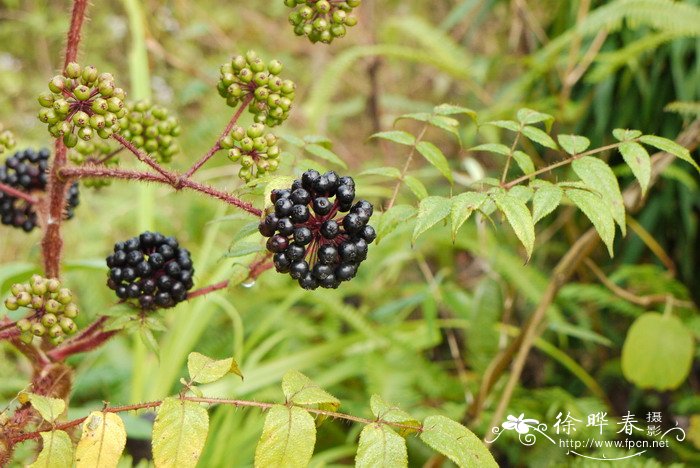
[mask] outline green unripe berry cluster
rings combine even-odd
[[[219,94],[226,99],[227,105],[234,107],[252,96],[248,109],[254,115],[255,123],[262,123],[270,127],[278,125],[287,119],[294,99],[296,86],[292,80],[284,80],[278,76],[284,68],[279,61],[273,60],[266,64],[254,51],[249,51],[244,55],[234,56],[231,61],[222,65],[220,69],[220,77],[217,87]]]
[[[239,126],[234,127],[230,133],[220,143],[221,149],[227,149],[229,159],[235,163],[240,163],[241,167],[238,174],[241,179],[248,182],[255,178],[259,178],[266,174],[277,170],[281,153],[277,138],[274,134],[265,132],[265,125],[256,122],[246,129]]]
[[[69,154],[69,158],[75,165],[82,165],[86,163],[90,163],[99,164],[106,167],[113,167],[118,165],[118,158],[113,158],[103,159],[113,151],[112,147],[106,142],[102,140],[83,141],[81,140]],[[111,185],[112,180],[107,178],[81,178],[82,185],[89,188],[94,188],[99,189]]]
[[[5,151],[10,149],[14,147],[16,142],[13,134],[9,130],[5,129],[0,122],[0,155],[2,155]]]
[[[166,108],[142,100],[127,104],[128,112],[119,122],[121,128],[120,133],[135,146],[154,156],[159,163],[168,163],[179,150],[176,139],[181,134],[181,128],[176,118],[170,115]]]
[[[340,38],[346,36],[347,28],[357,25],[357,18],[351,15],[352,11],[361,4],[361,0],[348,0],[344,1],[330,0],[284,0],[285,5],[294,9],[289,16],[289,21],[293,25],[295,34],[299,36],[307,36],[312,43],[322,42],[329,44],[336,38]]]
[[[17,321],[17,327],[21,333],[20,337],[24,343],[30,343],[35,336],[41,337],[48,336],[52,344],[60,344],[66,336],[74,334],[77,330],[77,326],[74,320],[80,312],[69,289],[62,287],[60,280],[44,278],[38,275],[33,275],[28,283],[20,284],[14,284],[11,288],[11,295],[5,301],[5,307],[11,311],[17,310],[22,307],[34,310],[24,318]]]
[[[66,66],[63,74],[54,76],[48,84],[49,92],[41,94],[37,99],[42,108],[38,114],[39,120],[47,124],[50,134],[56,138],[62,137],[64,144],[70,148],[75,147],[80,139],[88,142],[96,135],[104,140],[119,130],[119,119],[123,118],[127,112],[124,102],[126,94],[123,89],[116,87],[113,76],[108,73],[101,73],[93,66],[82,67],[74,61]]]

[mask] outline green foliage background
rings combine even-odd
[[[324,135],[354,174],[375,166],[404,166],[406,148],[368,139],[373,132],[391,129],[396,117],[447,102],[477,109],[480,121],[511,118],[525,106],[556,116],[554,132],[586,135],[598,146],[611,142],[612,128],[633,128],[674,139],[696,115],[700,96],[700,2],[653,0],[507,2],[503,1],[369,1],[361,7],[360,24],[329,47],[293,37],[282,1],[122,1],[92,5],[80,62],[112,72],[133,97],[148,97],[175,110],[185,130],[174,168],[186,169],[214,140],[230,116],[214,88],[219,65],[231,55],[253,48],[264,58],[279,58],[298,87],[296,108],[280,132],[289,136]],[[461,421],[488,364],[509,337],[515,335],[539,301],[553,266],[590,224],[580,213],[564,208],[538,225],[536,252],[526,266],[520,244],[506,223],[468,222],[453,243],[447,227],[434,227],[411,247],[412,220],[372,247],[357,279],[334,291],[303,292],[286,276],[268,272],[256,282],[183,305],[167,313],[168,330],[159,335],[160,359],[147,349],[137,336],[119,336],[97,352],[71,359],[77,372],[69,416],[83,416],[106,401],[123,404],[162,398],[177,391],[189,351],[238,360],[246,380],[231,376],[204,389],[207,394],[278,402],[280,377],[290,368],[303,372],[342,401],[344,412],[370,417],[369,396],[377,393],[419,418],[439,413]],[[667,392],[641,390],[625,379],[619,366],[622,346],[632,321],[646,311],[663,311],[664,304],[641,307],[617,296],[585,268],[562,290],[549,313],[548,327],[532,354],[508,412],[551,422],[559,411],[579,417],[602,410],[614,415],[660,411],[696,435],[648,456],[659,462],[699,463],[697,416],[700,406],[697,360],[684,384]],[[236,235],[251,219],[195,194],[117,182],[102,191],[83,190],[76,219],[65,224],[66,282],[82,301],[82,325],[114,304],[114,297],[104,284],[104,259],[114,243],[149,228],[174,235],[193,251],[199,287],[231,276],[232,263],[249,259],[225,257]],[[592,257],[613,282],[637,295],[670,294],[685,301],[700,299],[698,220],[700,205],[697,174],[686,164],[677,161],[650,192],[645,208],[635,216],[640,226],[616,241],[613,260],[601,247]],[[68,1],[0,1],[0,120],[14,131],[21,146],[50,146],[46,131],[36,118],[36,96],[59,67],[68,18]],[[257,411],[215,408],[201,466],[232,466],[251,465],[264,419]],[[460,140],[432,128],[426,136],[447,154],[459,189],[484,174],[499,177],[503,161],[493,155],[465,150],[481,143],[509,141],[499,130],[462,122]],[[28,236],[0,227],[0,293],[39,266],[38,231]],[[329,420],[319,432],[312,467],[352,463],[360,428]],[[492,447],[497,460],[516,465],[571,462],[564,451],[500,441]],[[27,384],[29,366],[5,346],[0,365],[0,397],[8,401]],[[378,176],[357,176],[358,195],[381,206],[392,196],[393,184]],[[236,171],[221,154],[198,178],[231,190],[238,188]],[[343,169],[286,145],[289,152],[279,174],[297,174],[308,167]],[[133,455],[143,454],[151,423],[136,415],[124,415]],[[417,161],[410,171],[435,195],[449,195],[450,188],[437,170]],[[464,422],[482,437],[503,387],[499,383],[479,420]],[[698,339],[700,331],[696,307],[673,311]],[[434,454],[409,437],[409,461],[419,467]],[[634,179],[619,155],[611,153],[609,163],[617,169],[623,186]],[[572,87],[565,80],[582,63],[590,65]],[[403,187],[397,203],[417,205],[412,192]],[[541,147],[531,147],[542,163],[553,162]],[[15,459],[32,456],[32,444],[24,444]],[[415,134],[420,127],[402,120],[397,127]]]

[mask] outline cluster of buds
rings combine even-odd
[[[289,16],[289,21],[293,25],[295,34],[299,36],[307,36],[312,43],[321,42],[329,44],[336,38],[345,37],[348,28],[357,25],[357,18],[351,15],[352,11],[361,4],[361,0],[348,0],[344,1],[334,0],[285,0],[285,5],[294,9]]]
[[[162,163],[168,163],[179,150],[175,138],[181,134],[181,128],[176,118],[171,116],[166,108],[151,103],[147,101],[139,101],[127,105],[128,112],[119,122],[121,129],[120,134],[135,146],[154,156],[156,160]]]
[[[0,122],[0,155],[2,155],[5,151],[14,147],[16,142],[14,136],[10,130],[4,128]]]
[[[50,341],[54,344],[60,344],[66,336],[74,334],[77,330],[77,326],[74,321],[80,311],[74,301],[73,294],[68,288],[62,288],[60,280],[44,278],[38,275],[33,275],[29,283],[21,284],[14,284],[11,288],[11,296],[6,299],[5,305],[11,312],[23,307],[33,310],[26,317],[17,321],[17,326],[21,333],[20,338],[26,343],[30,343],[34,336],[42,337],[48,334]]]
[[[254,178],[258,178],[277,169],[281,152],[278,143],[277,137],[273,134],[265,132],[265,126],[261,124],[252,124],[247,130],[239,126],[234,127],[230,133],[220,143],[221,149],[227,149],[229,158],[233,163],[240,163],[241,167],[238,174],[241,179],[248,182]]]
[[[43,108],[39,113],[38,118],[48,125],[49,132],[56,138],[62,137],[65,145],[71,148],[76,146],[79,139],[89,141],[96,135],[105,140],[119,130],[119,120],[127,114],[124,102],[126,95],[125,91],[115,85],[113,76],[108,73],[101,73],[93,66],[83,67],[72,61],[66,67],[62,75],[55,75],[48,84],[50,92],[41,94],[37,100]]]

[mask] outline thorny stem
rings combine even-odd
[[[126,149],[132,153],[141,161],[165,177],[172,180],[173,184],[177,181],[174,175],[170,173],[160,165],[149,155],[142,152],[120,134],[116,133],[112,134],[112,138],[121,144]]]
[[[221,142],[231,131],[245,109],[251,102],[254,96],[253,94],[249,94],[243,101],[237,111],[232,117],[228,124],[215,143],[205,155],[199,160],[185,173],[184,177],[189,178],[203,166],[215,153],[221,149]]]
[[[365,424],[382,424],[403,429],[420,432],[423,432],[423,427],[387,421],[380,419],[371,419],[359,417],[347,414],[319,409],[299,406],[304,410],[313,414],[360,423]],[[180,396],[181,400],[199,403],[203,403],[217,405],[228,405],[236,407],[249,407],[258,408],[262,410],[268,410],[281,404],[243,400],[208,397],[198,397]],[[156,408],[162,405],[162,400],[129,405],[112,407],[107,407],[101,410],[107,413],[116,413]],[[40,431],[36,431],[18,435],[9,439],[9,443],[13,445],[27,440],[38,439],[40,436]],[[52,430],[66,430],[77,426],[83,423],[88,417],[83,417],[70,421],[55,425]],[[288,403],[287,406],[296,406]]]
[[[0,183],[0,191],[1,191],[13,197],[22,199],[31,204],[37,204],[39,199],[29,194],[2,183]]]
[[[417,146],[422,140],[428,128],[428,124],[426,123],[417,137],[414,144],[411,149],[404,165],[402,169],[400,179],[396,184],[391,198],[386,208],[387,212],[393,206],[395,202],[398,195],[399,190],[405,178],[405,176],[409,168],[416,151]]]
[[[187,296],[187,300],[189,300],[217,291],[227,288],[231,280],[224,280],[213,284],[190,292]],[[255,279],[265,271],[272,268],[273,266],[272,262],[267,261],[268,257],[267,255],[261,259],[251,264],[250,268],[250,272],[247,279]]]

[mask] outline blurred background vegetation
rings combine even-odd
[[[700,2],[643,1],[409,0],[366,1],[359,10],[360,23],[332,45],[314,45],[292,34],[283,1],[119,1],[91,5],[80,61],[111,72],[132,97],[149,98],[176,111],[184,130],[173,168],[185,169],[210,146],[231,114],[214,89],[219,65],[232,55],[254,48],[264,59],[279,58],[298,87],[294,113],[278,132],[289,137],[326,136],[349,167],[347,171],[290,146],[279,174],[298,174],[307,167],[328,168],[355,175],[372,166],[404,166],[406,148],[367,140],[372,133],[391,128],[397,116],[447,102],[476,109],[480,121],[513,117],[517,108],[528,107],[556,116],[555,132],[587,135],[596,146],[610,142],[612,128],[632,128],[674,139],[700,112]],[[104,402],[123,404],[161,398],[178,390],[187,354],[194,350],[220,358],[233,355],[243,367],[245,382],[233,376],[204,390],[210,395],[273,401],[280,400],[279,382],[285,370],[299,369],[342,400],[344,412],[369,416],[369,396],[375,392],[419,417],[438,412],[462,421],[483,437],[504,383],[500,380],[477,421],[464,417],[489,362],[526,320],[540,299],[553,266],[590,224],[581,214],[564,208],[540,224],[534,258],[527,264],[509,227],[488,222],[468,223],[453,244],[446,228],[437,227],[411,247],[412,222],[405,223],[374,247],[356,279],[337,290],[304,292],[288,276],[267,272],[257,282],[182,305],[166,314],[168,330],[159,335],[159,359],[135,336],[119,336],[98,351],[71,359],[77,370],[70,416],[80,416]],[[687,440],[644,455],[648,467],[677,462],[700,465],[700,378],[696,361],[686,382],[673,391],[640,390],[624,379],[620,367],[621,348],[631,323],[646,310],[663,310],[663,304],[642,307],[621,298],[583,267],[559,294],[549,313],[548,327],[529,359],[508,411],[551,423],[560,411],[584,420],[587,414],[605,410],[612,416],[662,411],[666,429],[676,421],[690,433]],[[83,189],[76,218],[65,224],[65,278],[81,300],[83,325],[113,305],[114,297],[104,284],[104,259],[115,242],[151,228],[176,237],[194,253],[198,287],[229,277],[233,262],[248,263],[254,257],[226,258],[235,234],[252,220],[195,194],[117,182],[99,191]],[[700,300],[698,219],[700,214],[699,178],[685,164],[675,163],[653,189],[626,238],[618,239],[613,260],[601,247],[591,258],[612,281],[636,295],[669,294],[686,301]],[[14,131],[21,146],[50,146],[45,128],[38,122],[36,97],[60,66],[70,1],[0,0],[0,120]],[[263,421],[258,411],[217,407],[201,466],[250,466]],[[426,136],[443,149],[457,175],[456,193],[485,174],[497,174],[504,161],[466,150],[480,143],[500,141],[497,132],[464,121],[458,140],[433,129]],[[28,235],[0,227],[0,292],[4,296],[12,283],[39,269],[39,232]],[[352,464],[360,428],[329,420],[320,431],[312,466]],[[539,466],[572,462],[565,452],[540,443],[528,448],[501,440],[491,448],[502,465]],[[0,398],[9,402],[28,382],[29,364],[5,345],[0,363]],[[229,190],[239,189],[236,171],[221,153],[197,178]],[[134,459],[148,455],[149,418],[125,414]],[[391,196],[393,185],[375,176],[357,176],[358,194],[381,207]],[[434,195],[451,191],[434,169],[416,162],[411,170]],[[699,339],[700,319],[694,306],[674,311]],[[433,454],[409,437],[411,466],[422,466]],[[33,452],[32,444],[24,444],[15,457],[20,464]],[[528,151],[545,163],[553,159],[540,147]],[[399,203],[417,204],[410,191],[402,188]],[[622,187],[634,178],[619,166]],[[260,195],[243,190],[244,197],[260,205]],[[415,133],[419,127],[402,120],[398,127]],[[620,155],[610,154],[610,164],[618,166]],[[575,438],[591,435],[582,429]]]

